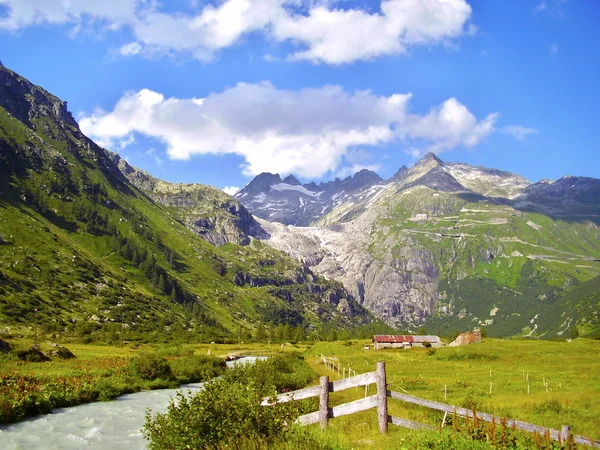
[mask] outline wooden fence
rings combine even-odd
[[[329,419],[371,409],[376,407],[378,411],[378,420],[380,433],[387,433],[388,423],[412,429],[422,429],[435,430],[439,428],[426,424],[388,415],[388,397],[409,403],[444,412],[443,426],[448,414],[455,414],[459,416],[472,418],[476,415],[478,419],[499,424],[504,420],[500,417],[489,414],[396,392],[387,389],[385,362],[377,362],[376,372],[370,372],[331,382],[328,376],[320,377],[320,385],[280,394],[275,398],[275,402],[286,402],[319,396],[319,410],[299,417],[296,422],[305,425],[319,423],[322,429],[326,428]],[[370,384],[377,384],[377,394],[333,407],[329,407],[329,393]],[[507,419],[505,422],[508,427],[532,433],[538,433],[543,436],[547,433],[552,439],[561,442],[566,442],[570,435],[570,428],[564,425],[560,431],[516,420]],[[595,448],[600,448],[600,441],[581,436],[573,435],[573,441],[577,444],[587,445]],[[266,407],[273,399],[264,399],[262,403]]]

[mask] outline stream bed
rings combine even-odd
[[[27,419],[15,424],[0,426],[0,450],[41,449],[64,450],[87,449],[111,449],[134,450],[146,448],[146,442],[142,436],[141,429],[145,421],[146,410],[150,408],[153,413],[166,413],[170,398],[180,391],[193,393],[202,387],[202,383],[182,385],[179,389],[166,389],[140,392],[121,396],[114,401],[85,404],[66,408],[57,408],[50,414]],[[254,362],[257,357],[247,357],[228,363],[229,367],[234,364]]]

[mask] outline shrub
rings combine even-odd
[[[489,361],[497,360],[500,358],[496,355],[492,355],[473,353],[455,353],[448,356],[447,359],[449,361],[478,361],[476,360]]]
[[[130,367],[134,374],[144,379],[151,380],[160,379],[158,378],[167,379],[173,378],[171,368],[167,360],[164,358],[152,353],[144,353],[139,356],[131,360]]]
[[[143,430],[144,437],[150,441],[149,447],[151,450],[181,448],[209,448],[221,443],[230,442],[242,438],[259,439],[264,438],[271,439],[286,433],[287,425],[297,417],[295,401],[266,407],[261,406],[264,391],[252,382],[244,384],[224,378],[218,378],[206,384],[195,396],[189,398],[179,392],[176,400],[171,400],[167,414],[157,414],[154,418],[148,412]]]
[[[221,358],[201,355],[199,356],[189,356],[177,359],[170,362],[171,369],[173,374],[179,383],[188,383],[204,381],[215,377],[223,373],[226,368],[226,362]]]
[[[243,383],[247,379],[253,380],[256,385],[265,391],[265,395],[273,386],[277,392],[295,390],[303,387],[311,381],[316,378],[317,374],[304,362],[302,357],[296,353],[287,353],[270,357],[265,360],[260,360],[252,364],[236,365],[234,370],[228,371],[224,376],[234,381]]]
[[[7,353],[11,351],[11,347],[9,343],[5,341],[0,338],[0,353]]]
[[[23,350],[17,350],[14,352],[18,358],[24,361],[33,362],[44,362],[49,361],[48,357],[38,349],[34,347],[29,348],[31,349]]]
[[[264,442],[263,448],[270,448],[270,444],[293,435],[293,428],[289,426],[300,413],[301,405],[297,402],[277,404],[267,407],[260,406],[262,399],[284,389],[296,389],[305,385],[316,376],[298,354],[286,354],[272,357],[264,361],[258,361],[253,364],[240,364],[225,372],[222,377],[210,381],[192,398],[179,393],[177,399],[171,401],[167,413],[154,416],[147,412],[143,434],[150,442],[149,449],[200,448],[261,448],[254,446],[249,446],[251,441]]]

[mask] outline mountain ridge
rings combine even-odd
[[[373,318],[361,308],[339,283],[326,280],[296,261],[249,236],[236,235],[244,207],[221,191],[201,185],[177,186],[164,182],[132,167],[119,157],[101,148],[83,134],[61,100],[6,68],[0,68],[0,247],[0,325],[4,329],[26,329],[34,321],[45,330],[114,343],[120,330],[121,340],[220,339],[239,333],[246,337],[260,324],[287,325],[307,331],[328,332],[332,327],[349,328],[373,322]],[[188,197],[190,210],[185,217],[176,203]],[[204,220],[195,231],[190,222]],[[237,245],[237,238],[250,241],[245,246]],[[228,223],[235,229],[224,230],[218,227]],[[205,216],[197,208],[199,204],[206,206]],[[220,237],[219,247],[209,243]]]
[[[549,325],[560,314],[566,313],[559,299],[575,286],[600,274],[599,255],[600,221],[593,216],[600,204],[598,180],[566,177],[550,182],[532,183],[520,176],[506,171],[443,161],[430,153],[410,168],[402,168],[390,179],[368,186],[318,214],[281,225],[260,221],[271,237],[265,242],[297,258],[328,278],[338,280],[368,309],[391,325],[416,327],[424,324],[445,333],[474,326],[486,326],[494,336],[521,335],[532,337],[560,337],[558,328]],[[580,327],[589,331],[584,318],[573,318],[568,328]],[[475,293],[479,290],[486,293],[487,312],[483,311]],[[536,305],[541,297],[554,305],[546,310]],[[269,204],[258,215],[271,220]],[[245,197],[238,197],[254,214],[253,204]],[[524,300],[507,293],[519,291]],[[530,273],[544,274],[532,279]],[[269,192],[262,191],[258,195],[267,197]],[[536,321],[546,324],[543,330]],[[595,309],[588,305],[581,310]]]

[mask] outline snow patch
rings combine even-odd
[[[261,203],[265,201],[266,200],[266,196],[265,193],[260,193],[260,194],[254,197],[253,201],[259,203]]]
[[[324,192],[314,192],[309,190],[302,186],[296,185],[292,185],[284,183],[278,183],[280,184],[271,185],[271,189],[278,191],[290,190],[299,192],[305,195],[312,197],[318,197]]]

